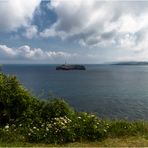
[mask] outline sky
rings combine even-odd
[[[96,64],[123,61],[148,61],[148,1],[118,0],[77,0],[4,0],[0,0],[0,63],[7,64],[62,64],[66,62],[72,64]]]

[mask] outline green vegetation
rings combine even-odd
[[[88,143],[92,144],[92,146],[132,146],[132,144],[137,143],[138,146],[144,146],[148,145],[148,121],[137,121],[115,120],[103,120],[99,118],[95,115],[84,112],[77,112],[67,103],[61,99],[49,99],[48,101],[44,101],[33,96],[22,86],[14,76],[7,76],[1,73],[0,76],[0,146],[36,146],[54,146],[54,144],[63,144],[63,146],[91,146]],[[140,145],[138,139],[143,140],[144,145]],[[120,141],[128,139],[126,143]],[[118,144],[119,141],[123,145]]]

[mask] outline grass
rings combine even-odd
[[[19,146],[28,147],[143,147],[148,146],[148,139],[147,139],[143,137],[139,137],[135,136],[136,137],[129,137],[113,138],[108,138],[101,141],[89,142],[91,141],[78,142],[63,144],[46,144],[38,143],[40,144],[34,143],[19,142],[9,143],[4,143],[0,142],[0,147],[21,147]]]

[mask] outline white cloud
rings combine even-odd
[[[78,40],[79,43],[84,46],[92,46],[105,47],[109,48],[111,47],[118,48],[127,49],[135,51],[146,50],[148,47],[147,41],[148,33],[148,2],[144,1],[109,1],[87,0],[52,0],[49,4],[49,9],[52,9],[57,15],[57,20],[51,27],[47,28],[39,34],[43,37],[53,37],[57,36],[63,39],[71,38],[74,40]]]
[[[58,35],[58,34],[53,28],[51,29],[46,29],[42,32],[40,34],[41,37],[54,37]]]
[[[0,2],[0,31],[8,31],[15,30],[19,27],[24,26],[28,26],[33,17],[35,10],[39,5],[41,1],[42,0],[32,0],[28,1],[24,0],[8,0]]]
[[[30,46],[26,45],[16,48],[10,48],[5,45],[0,45],[0,55],[6,58],[18,60],[16,59],[36,60],[34,61],[38,60],[40,61],[44,60],[42,61],[47,61],[51,59],[55,59],[55,60],[59,58],[63,58],[63,59],[71,57],[76,56],[76,54],[72,54],[60,51],[45,51],[40,48],[31,48]]]
[[[0,45],[0,53],[11,56],[16,56],[16,52],[11,48],[10,48],[5,45]]]
[[[33,25],[30,26],[26,28],[26,32],[23,34],[26,38],[31,39],[34,37],[37,37],[38,30],[37,26]]]

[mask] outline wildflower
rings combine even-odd
[[[46,131],[49,131],[49,128],[46,127]]]
[[[66,129],[66,126],[63,126],[62,129]]]
[[[52,126],[51,124],[47,124],[47,125],[50,129]]]
[[[12,124],[12,127],[16,127],[16,125],[14,124]]]
[[[32,133],[28,133],[29,137],[31,134]]]
[[[16,131],[16,129],[13,130]]]
[[[81,118],[79,115],[78,119],[82,119]]]
[[[33,133],[33,130],[31,128],[30,131],[31,132]]]
[[[33,129],[36,129],[36,127],[33,127]]]
[[[43,137],[46,137],[46,135],[43,135]]]
[[[111,126],[107,125],[106,128],[109,128]]]
[[[19,124],[20,128],[22,125],[23,124]]]
[[[67,117],[68,122],[70,122],[72,121],[68,118]]]
[[[63,137],[62,139],[61,137],[61,141],[64,141]]]
[[[62,121],[61,124],[61,125],[65,125]]]
[[[66,119],[68,119],[68,117],[66,116],[63,117]]]
[[[6,124],[5,129],[9,129],[9,125],[7,125]]]
[[[91,117],[95,117],[96,116],[92,114]]]

